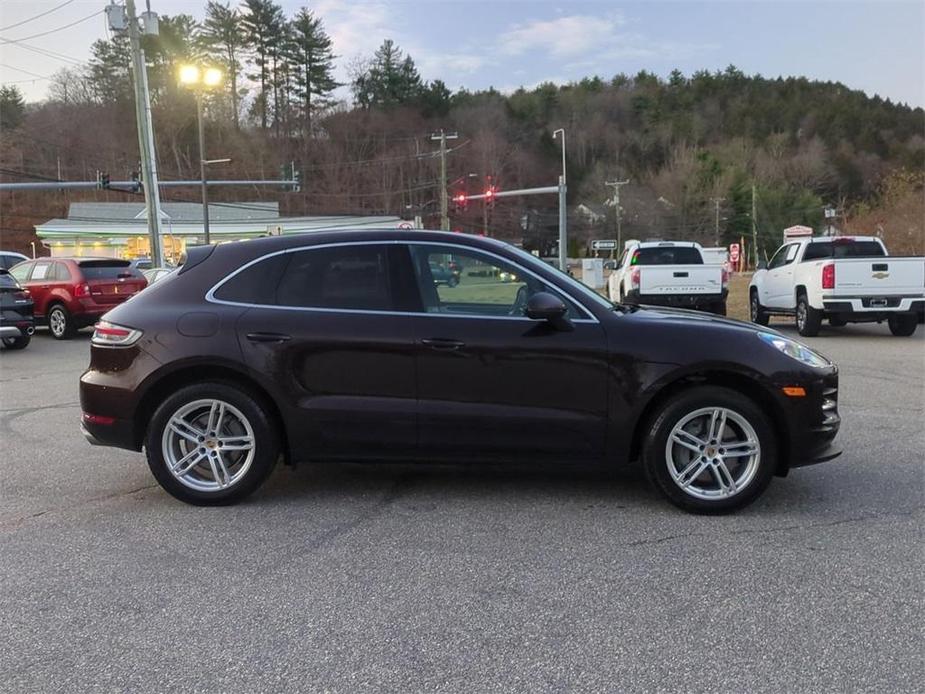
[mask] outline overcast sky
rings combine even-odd
[[[843,82],[851,87],[916,106],[925,106],[925,4],[922,0],[729,2],[549,2],[504,0],[455,2],[428,0],[398,2],[350,0],[282,1],[289,15],[305,4],[321,17],[334,40],[339,76],[346,82],[348,65],[357,57],[371,54],[384,38],[392,38],[414,58],[424,79],[441,79],[452,88],[478,89],[492,86],[505,91],[546,81],[565,82],[596,74],[608,79],[618,72],[633,74],[644,68],[664,76],[676,67],[687,75],[698,69],[718,70],[732,63],[747,73],[769,76],[796,75]],[[32,21],[12,26],[62,4],[67,0],[0,0],[0,82],[17,84],[29,100],[43,99],[49,81],[38,78],[87,58],[92,40],[105,37],[104,0],[75,0]],[[151,0],[152,11],[172,15],[187,11],[201,20],[205,0]],[[9,42],[51,31],[24,43],[57,56],[42,55]],[[59,31],[52,31],[89,15],[98,9],[101,14]]]

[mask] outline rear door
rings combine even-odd
[[[80,270],[82,283],[88,285],[90,295],[94,302],[100,305],[117,305],[147,286],[147,282],[138,270],[132,268],[129,261],[114,259],[80,261],[78,265]]]
[[[423,243],[411,245],[412,257],[426,315],[417,320],[417,371],[420,408],[420,444],[422,454],[439,458],[477,459],[486,456],[532,460],[540,457],[583,458],[599,456],[603,452],[607,414],[607,357],[606,338],[601,324],[590,314],[526,269],[496,255],[463,246]],[[539,290],[557,293],[569,304],[574,330],[560,331],[545,323],[523,317],[523,308],[528,297]],[[448,284],[431,275],[431,265],[445,265],[452,261],[459,271],[458,282]]]
[[[349,243],[307,248],[275,255],[246,268],[214,292],[214,299],[251,306],[238,320],[236,328],[247,365],[269,383],[286,414],[297,449],[314,458],[369,456],[380,458],[408,456],[417,450],[417,408],[415,382],[414,337],[417,318],[412,311],[416,296],[412,273],[404,247],[395,244]]]

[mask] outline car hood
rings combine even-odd
[[[749,322],[700,311],[678,308],[655,306],[642,306],[632,309],[636,319],[657,321],[673,324],[701,325],[721,329],[725,328],[756,333],[763,332],[791,338],[773,328]]]

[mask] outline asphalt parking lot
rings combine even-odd
[[[910,338],[893,338],[885,326],[849,326],[808,341],[841,364],[842,458],[777,479],[758,503],[730,517],[694,517],[669,506],[632,470],[616,472],[588,469],[330,465],[280,469],[252,500],[236,507],[207,509],[185,506],[157,488],[140,454],[88,446],[79,434],[77,379],[88,358],[88,334],[64,343],[38,333],[27,350],[0,355],[0,691],[453,691],[457,692],[542,691],[920,691],[924,680],[922,507],[925,404],[925,330]]]

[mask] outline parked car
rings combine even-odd
[[[0,269],[4,269],[8,270],[17,264],[28,259],[28,257],[20,253],[9,251],[0,251]]]
[[[21,263],[10,271],[20,284],[31,292],[35,305],[36,322],[47,324],[52,335],[57,339],[71,338],[78,329],[92,325],[107,311],[131,297],[146,286],[147,282],[140,271],[133,269],[128,261],[108,258],[42,258]]]
[[[675,504],[690,511],[717,512],[740,508],[760,495],[775,475],[839,455],[832,442],[839,428],[837,366],[811,349],[776,332],[737,321],[684,311],[617,306],[529,254],[492,239],[439,232],[391,230],[353,230],[264,238],[236,244],[192,248],[178,273],[108,312],[93,334],[89,367],[79,380],[83,431],[91,443],[145,451],[152,474],[171,495],[194,504],[227,504],[247,496],[266,479],[280,456],[290,463],[321,460],[518,461],[603,461],[618,466],[640,456],[650,480]],[[518,283],[487,282],[471,295],[434,283],[429,263],[450,253],[468,266],[514,274]]]
[[[836,328],[851,323],[887,321],[891,332],[897,336],[911,336],[925,311],[925,257],[889,257],[885,244],[877,237],[852,236],[795,239],[782,245],[768,263],[754,274],[749,288],[751,320],[765,326],[773,315],[793,316],[800,335],[817,336],[823,319]]]
[[[132,268],[142,271],[148,270],[154,268],[154,262],[151,258],[145,257],[138,257],[140,258],[135,258],[129,261]]]
[[[14,277],[5,269],[0,269],[0,338],[4,347],[8,349],[23,349],[29,344],[34,330],[33,301],[28,291],[23,289]]]
[[[612,301],[691,308],[725,315],[728,290],[728,271],[722,264],[706,265],[704,261],[701,245],[690,242],[654,241],[650,242],[633,242],[628,244],[618,266],[610,275],[608,281],[608,293]]]
[[[454,287],[459,284],[461,273],[459,269],[454,269],[450,263],[434,260],[429,263],[429,269],[435,285],[445,285],[449,287]]]
[[[176,270],[176,268],[170,267],[158,267],[141,271],[149,285],[169,275]]]

